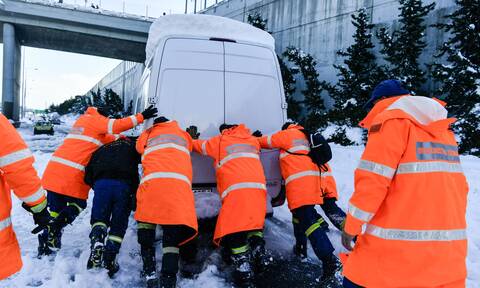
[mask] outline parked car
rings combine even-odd
[[[62,123],[63,122],[59,119],[57,118],[55,118],[51,120],[52,124],[57,125],[61,125]]]
[[[44,134],[53,135],[54,135],[54,124],[49,121],[45,120],[42,120],[35,122],[34,127],[34,132],[33,130],[34,135]]]
[[[221,16],[198,15],[170,15],[159,18],[151,25],[146,51],[145,69],[134,106],[135,112],[140,112],[149,105],[155,105],[161,115],[178,121],[180,126],[185,128],[191,125],[197,126],[201,134],[200,138],[208,138],[219,133],[217,128],[223,123],[245,123],[252,131],[259,130],[266,134],[278,131],[287,119],[286,111],[287,107],[284,94],[280,69],[275,51],[275,43],[271,34],[244,23]],[[196,190],[215,191],[216,187],[215,172],[210,158],[195,153],[192,155],[193,171],[193,185]],[[282,181],[278,161],[279,151],[265,150],[260,154],[266,176],[268,193],[274,199],[281,189]],[[144,125],[144,129],[149,128],[154,120],[148,120]]]

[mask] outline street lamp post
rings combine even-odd
[[[21,99],[21,118],[24,118],[25,116],[25,98],[26,100],[25,93],[26,86],[25,88],[26,83],[25,62],[26,55],[25,52],[25,46],[23,46],[22,49],[23,50],[22,53],[22,87],[21,94],[22,92]]]

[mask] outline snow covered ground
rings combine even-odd
[[[15,230],[21,246],[24,265],[23,270],[5,281],[0,282],[0,287],[113,287],[120,288],[125,287],[132,288],[141,286],[139,278],[141,267],[141,261],[132,218],[119,257],[121,269],[114,280],[109,279],[105,272],[92,272],[86,270],[86,264],[89,253],[89,248],[90,214],[88,209],[82,213],[72,226],[67,227],[64,233],[62,250],[58,254],[55,259],[37,259],[37,238],[29,232],[33,227],[33,222],[28,214],[21,208],[18,200],[14,200],[12,215]],[[472,156],[462,156],[461,160],[470,185],[470,189],[467,216],[469,245],[467,262],[468,268],[467,287],[472,288],[480,287],[480,215],[479,211],[480,201],[480,159]],[[353,190],[353,172],[361,155],[363,147],[357,146],[351,147],[333,146],[334,157],[331,163],[341,198],[339,202],[340,206],[345,209],[349,198]],[[286,205],[275,209],[275,221],[267,221],[266,236],[268,247],[286,255],[290,253],[294,240],[290,222],[292,218]],[[42,136],[33,136],[31,127],[19,128],[20,132],[33,151],[36,159],[35,168],[42,174],[52,152],[61,142],[73,120],[69,118],[66,123],[58,128],[54,137]],[[215,266],[210,266],[195,280],[180,280],[179,287],[230,287],[219,275]],[[340,233],[332,228],[329,236],[335,247],[337,253],[344,251],[340,243]],[[161,254],[161,250],[158,246],[157,256]],[[311,261],[319,262],[312,257]],[[311,249],[309,255],[313,256]]]

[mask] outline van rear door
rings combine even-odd
[[[258,129],[265,134],[270,134],[280,129],[284,122],[284,103],[276,56],[274,52],[264,47],[252,45],[228,42],[224,42],[225,56],[225,113],[226,123],[236,124],[243,123],[253,131]],[[260,154],[267,182],[268,194],[272,197],[276,197],[280,190],[282,180],[278,160],[279,154],[278,150],[265,150]]]
[[[181,39],[171,38],[166,41],[161,58],[161,63],[156,94],[158,99],[156,105],[159,110],[159,115],[163,115],[170,119],[176,119],[179,123],[180,127],[197,126],[202,133],[202,138],[218,135],[218,123],[224,123],[224,51],[222,42],[199,39]]]
[[[271,133],[280,129],[284,121],[283,100],[283,96],[281,90],[281,82],[278,75],[276,55],[269,49],[259,46],[228,42],[224,42],[225,54],[225,113],[226,123],[243,123],[253,130],[260,130],[265,134]]]

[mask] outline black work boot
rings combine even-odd
[[[177,276],[174,274],[166,274],[162,273],[160,277],[160,287],[163,288],[175,288],[176,286]]]
[[[61,239],[64,227],[72,223],[78,215],[80,213],[81,209],[74,205],[69,205],[59,213],[58,216],[52,218],[49,223],[46,230],[47,230],[46,245],[51,251],[55,252],[61,249]]]
[[[48,226],[47,230],[46,228],[47,233],[46,246],[53,252],[57,252],[61,247],[61,240],[63,229],[61,228],[57,228],[50,226]]]
[[[273,262],[273,258],[270,254],[265,247],[265,240],[261,237],[253,236],[249,238],[249,243],[251,251],[252,258],[256,271],[260,273],[266,271]]]
[[[108,274],[111,279],[119,270],[119,265],[116,258],[117,258],[117,253],[110,251],[106,250],[103,255],[103,267],[108,270]]]
[[[37,258],[42,258],[42,256],[46,256],[50,255],[54,253],[48,246],[48,242],[47,244],[48,238],[48,233],[49,228],[47,228],[41,232],[38,236],[39,245],[38,248],[38,254]]]
[[[225,247],[221,247],[220,250],[220,254],[222,258],[226,265],[232,265],[232,253],[230,248]]]
[[[180,274],[183,278],[187,278],[191,279],[195,277],[202,272],[203,263],[201,264],[202,261],[197,261],[198,244],[197,240],[193,240],[180,247],[180,259],[179,264],[180,262],[179,268]]]
[[[232,254],[231,258],[232,260],[232,264],[234,268],[234,279],[235,283],[241,287],[248,287],[252,286],[254,276],[254,272],[251,265],[250,260],[250,255],[249,251],[236,254]]]
[[[295,255],[301,258],[302,260],[307,258],[307,245],[303,243],[296,243],[293,247],[293,251],[294,255]]]
[[[103,258],[105,238],[107,233],[106,226],[102,225],[97,225],[92,228],[90,235],[91,243],[91,252],[87,264],[87,269],[98,268],[102,267],[102,258]]]
[[[202,266],[198,263],[195,261],[188,260],[184,259],[180,259],[180,266],[179,264],[180,270],[180,275],[184,278],[194,279],[202,270]]]
[[[147,285],[147,288],[158,288],[159,286],[159,280],[156,268],[156,262],[155,251],[154,247],[149,247],[147,248],[143,247],[141,248],[141,252],[143,263],[143,267],[142,276],[145,280]]]
[[[177,275],[179,268],[179,251],[166,251],[170,248],[179,249],[176,247],[163,247],[163,254],[161,271],[160,282],[160,287],[165,288],[175,288],[176,286]]]
[[[320,279],[321,287],[330,288],[341,287],[342,285],[341,283],[342,277],[341,275],[342,265],[338,258],[332,254],[329,256],[325,257],[322,261],[323,274]]]

